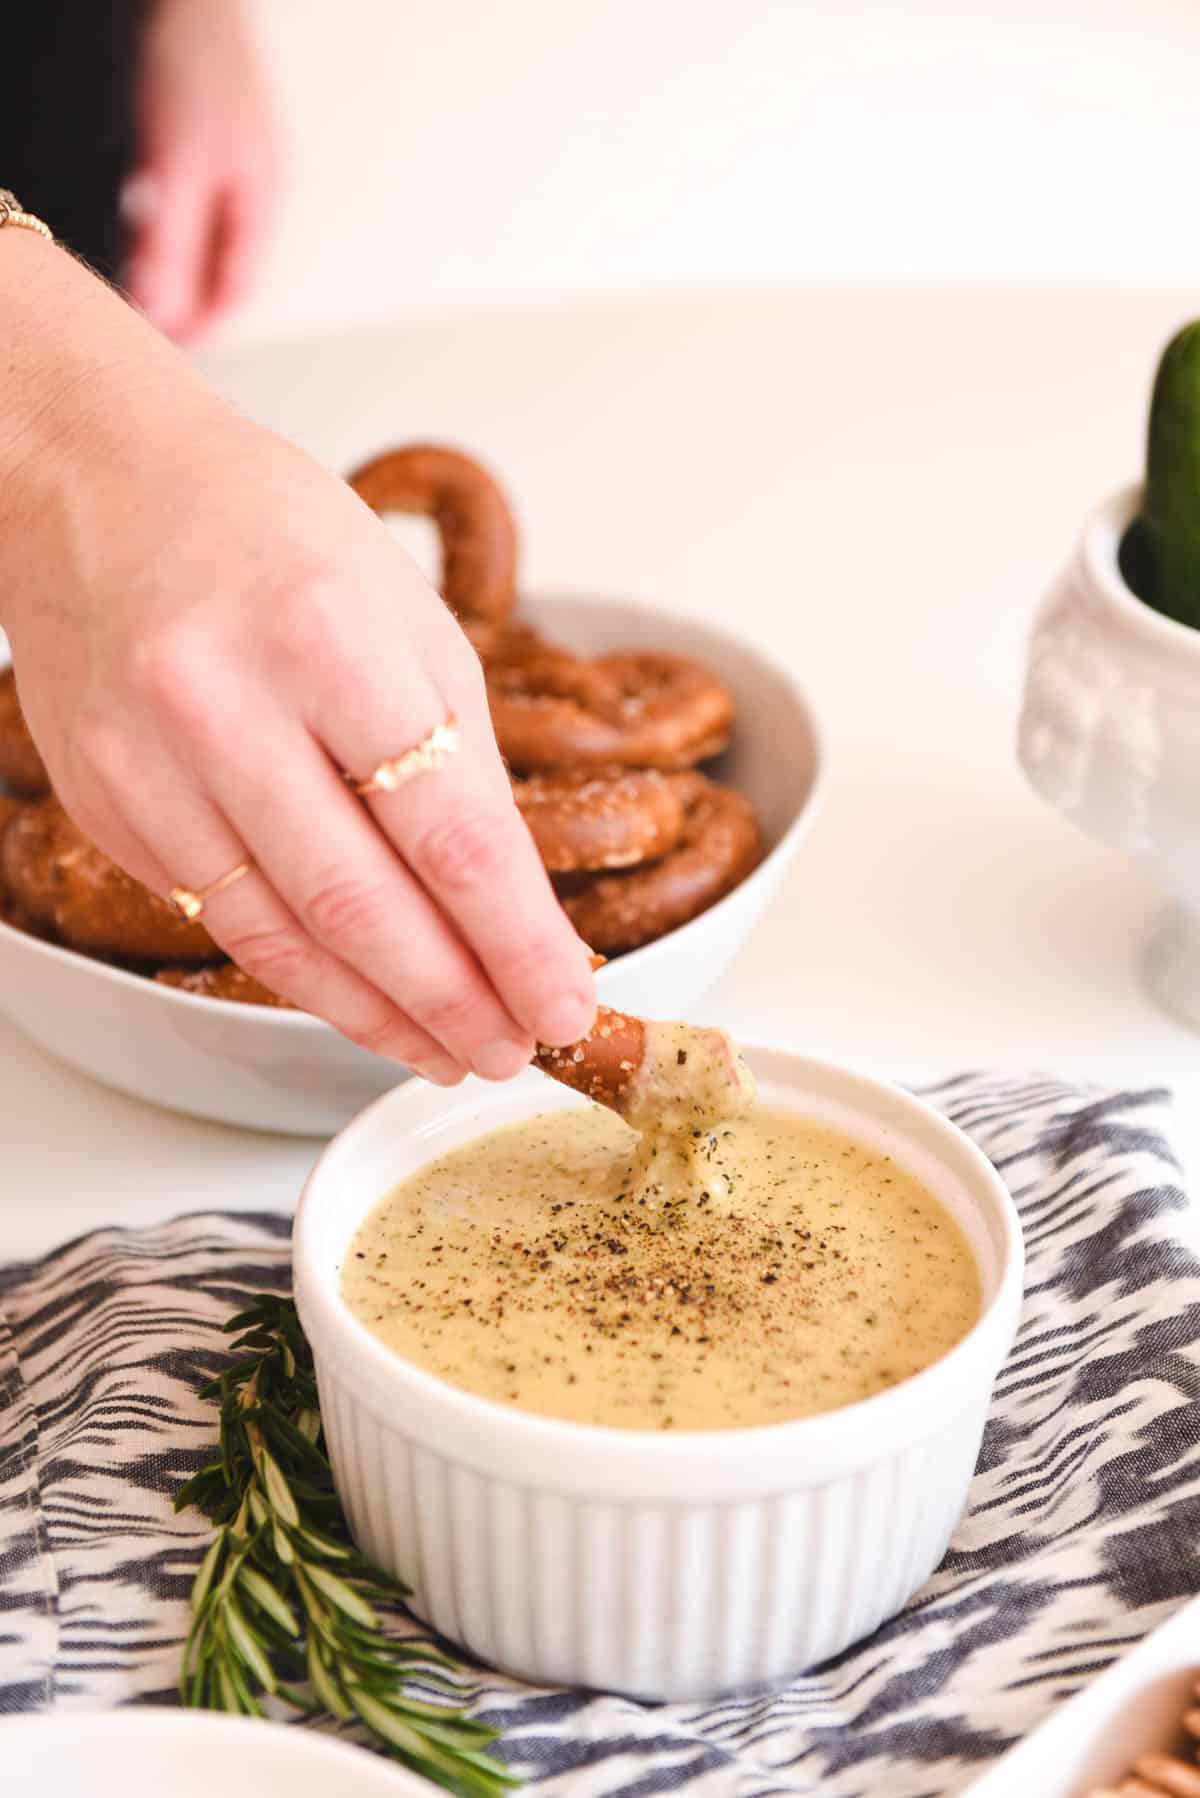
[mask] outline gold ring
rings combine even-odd
[[[438,725],[419,743],[398,757],[381,762],[368,778],[360,781],[348,773],[343,777],[359,797],[380,792],[394,792],[413,778],[423,773],[437,770],[460,746],[457,719],[451,715],[446,721]]]
[[[168,902],[185,922],[195,922],[199,920],[209,899],[234,884],[250,871],[254,864],[247,859],[218,879],[199,889],[194,890],[181,886],[172,887],[168,896]]]

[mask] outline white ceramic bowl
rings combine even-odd
[[[1101,1788],[1120,1790],[1136,1759],[1151,1753],[1172,1753],[1187,1757],[1196,1744],[1185,1737],[1181,1724],[1184,1711],[1194,1707],[1197,1673],[1200,1668],[1200,1600],[1194,1599],[1070,1700],[1057,1703],[1044,1722],[967,1788],[970,1798],[1083,1798]]]
[[[27,936],[0,923],[0,1008],[47,1051],[106,1084],[168,1108],[235,1125],[306,1135],[329,1135],[405,1076],[396,1066],[366,1053],[308,1015],[197,998]],[[599,987],[604,1002],[661,1016],[682,1016],[723,970],[756,924],[813,817],[822,754],[811,707],[790,675],[762,652],[721,629],[638,604],[591,598],[527,601],[526,611],[548,633],[584,654],[621,646],[670,648],[711,662],[733,691],[740,712],[735,744],[717,770],[755,802],[763,819],[769,851],[761,866],[730,895],[690,924],[600,970]]]
[[[536,1682],[591,1686],[653,1699],[704,1697],[783,1678],[835,1654],[897,1612],[941,1559],[962,1509],[980,1445],[992,1384],[1016,1331],[1024,1254],[1013,1200],[981,1152],[949,1122],[900,1089],[792,1053],[763,1048],[747,1051],[767,1102],[827,1120],[888,1153],[926,1182],[963,1227],[979,1266],[985,1301],[980,1322],[949,1354],[919,1375],[866,1401],[826,1415],[750,1430],[663,1434],[589,1427],[539,1417],[465,1393],[393,1355],[348,1312],[339,1295],[339,1269],[358,1223],[401,1178],[437,1154],[499,1125],[580,1100],[530,1071],[505,1088],[472,1081],[449,1093],[416,1081],[382,1098],[328,1147],[309,1180],[297,1216],[293,1258],[297,1303],[316,1358],[323,1414],[338,1488],[355,1536],[365,1551],[411,1584],[417,1613],[482,1658]]]
[[[267,1798],[285,1792],[293,1798],[432,1798],[438,1788],[376,1753],[302,1727],[258,1719],[133,1705],[109,1713],[69,1714],[0,1719],[0,1798],[80,1798],[175,1798]]]

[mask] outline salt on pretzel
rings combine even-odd
[[[432,444],[417,444],[384,452],[361,466],[349,477],[349,486],[379,515],[398,512],[430,517],[439,534],[442,562],[439,586],[446,603],[480,650],[488,647],[509,617],[514,602],[518,539],[512,514],[500,486],[481,465],[456,450]]]
[[[0,673],[0,780],[18,798],[38,798],[49,791],[50,783],[43,761],[30,732],[20,705],[14,670],[9,666]]]
[[[707,1128],[744,1114],[754,1096],[754,1083],[733,1040],[723,1030],[681,1025],[661,1025],[601,1006],[591,1032],[577,1043],[564,1048],[538,1047],[534,1064],[554,1079],[613,1111],[637,1130],[652,1130],[659,1126]]]
[[[676,783],[656,770],[615,770],[596,772],[581,770],[535,775],[513,781],[514,798],[547,870],[557,874],[625,868],[662,857],[678,843],[684,824],[684,805]]]
[[[193,969],[180,966],[161,968],[154,977],[158,984],[188,992],[197,997],[219,999],[230,1002],[284,1009],[295,1009],[291,1002],[275,994],[254,977],[231,961]]]
[[[0,841],[0,869],[11,903],[36,929],[51,931],[62,943],[81,951],[125,961],[205,962],[220,955],[202,924],[185,922],[167,902],[125,873],[82,833],[53,797],[23,807],[7,826]]]
[[[734,702],[723,682],[699,661],[665,652],[621,651],[590,659],[577,657],[525,630],[506,632],[485,662],[489,705],[499,747],[511,769],[519,773],[622,767],[682,770],[717,755],[727,746],[734,722]]]
[[[761,858],[764,842],[755,810],[743,796],[696,773],[671,777],[684,806],[684,823],[678,844],[656,862],[618,872],[564,877],[557,882],[560,902],[582,939],[604,954],[622,953],[648,943],[698,916],[746,878]]]

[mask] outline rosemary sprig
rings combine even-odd
[[[186,1705],[260,1716],[266,1694],[299,1711],[361,1722],[379,1748],[462,1798],[498,1798],[517,1782],[488,1751],[496,1733],[451,1706],[407,1697],[405,1682],[418,1668],[424,1681],[453,1691],[447,1658],[426,1641],[396,1639],[382,1629],[375,1606],[405,1598],[408,1590],[363,1557],[350,1540],[325,1453],[312,1356],[291,1300],[261,1294],[227,1324],[236,1360],[203,1390],[220,1406],[219,1454],[179,1490],[174,1508],[197,1507],[218,1526],[196,1576],[191,1595],[193,1621],[185,1649],[180,1691]]]

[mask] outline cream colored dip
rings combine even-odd
[[[634,1130],[657,1136],[689,1135],[749,1112],[757,1095],[754,1078],[732,1038],[723,1030],[648,1020],[644,1025],[644,1056],[617,1109]]]
[[[341,1276],[348,1308],[383,1342],[410,1361],[476,1394],[560,1419],[638,1429],[713,1429],[767,1424],[828,1411],[891,1386],[942,1356],[978,1319],[982,1296],[973,1257],[958,1226],[922,1184],[887,1158],[822,1125],[762,1107],[695,1139],[687,1176],[656,1191],[634,1186],[640,1140],[610,1111],[580,1105],[502,1129],[434,1160],[403,1183],[370,1214],[353,1238]]]

